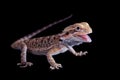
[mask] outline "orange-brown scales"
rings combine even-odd
[[[29,47],[27,47],[29,51],[33,53],[33,54],[40,55],[46,55],[45,52],[49,50],[55,46],[59,46],[60,44],[60,40],[59,42],[60,38],[59,34],[57,35],[55,35],[43,37],[36,38],[25,40],[24,43]],[[36,52],[37,52],[37,53],[36,54]],[[43,52],[44,52],[44,53],[43,54]]]
[[[49,36],[42,37],[36,38],[30,38],[32,37],[44,30],[51,26],[63,21],[70,18],[71,16],[68,17],[63,19],[53,23],[54,24],[51,24],[33,33],[18,40],[11,45],[11,47],[17,49],[21,50],[21,62],[16,65],[18,65],[23,68],[24,67],[30,66],[34,64],[30,62],[27,62],[26,56],[27,52],[28,51],[32,53],[32,54],[39,55],[44,55],[46,56],[48,61],[50,65],[50,69],[57,69],[62,68],[62,65],[55,62],[55,61],[52,56],[57,54],[66,52],[68,50],[76,56],[79,56],[86,55],[87,51],[83,52],[82,51],[78,52],[76,52],[73,48],[73,46],[79,45],[83,43],[83,42],[87,42],[90,43],[92,41],[90,37],[89,38],[88,34],[92,33],[92,29],[91,28],[87,22],[76,23],[65,28],[61,33]]]

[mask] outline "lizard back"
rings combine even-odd
[[[31,52],[35,51],[39,51],[39,52],[43,51],[47,51],[53,47],[56,46],[58,46],[60,43],[59,39],[60,41],[60,35],[59,34],[55,34],[57,35],[53,35],[44,37],[35,38],[26,40],[23,42],[29,47],[27,47],[29,51],[33,51]]]

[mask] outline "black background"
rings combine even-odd
[[[1,56],[2,66],[3,74],[7,76],[7,75],[11,75],[10,78],[23,78],[21,79],[28,78],[35,78],[42,79],[40,78],[46,79],[50,79],[50,80],[56,77],[56,79],[73,78],[77,79],[84,78],[94,78],[94,76],[97,76],[97,73],[99,69],[98,66],[98,58],[97,47],[96,49],[97,44],[96,39],[97,41],[97,35],[98,19],[98,10],[97,5],[98,4],[90,6],[92,5],[90,3],[82,2],[79,4],[72,3],[72,4],[66,3],[68,4],[59,4],[59,1],[57,5],[48,4],[50,5],[44,4],[44,6],[40,6],[40,4],[20,4],[16,4],[8,6],[4,11],[3,16],[4,17],[3,21],[5,21],[5,22],[1,30],[3,39],[3,43],[2,49],[4,54]],[[92,43],[85,43],[79,46],[75,46],[74,49],[77,51],[86,51],[86,49],[89,53],[85,56],[79,57],[74,56],[73,54],[68,51],[63,54],[61,54],[54,56],[54,58],[57,62],[62,64],[63,68],[59,70],[55,70],[51,71],[49,68],[49,65],[45,56],[39,56],[33,55],[28,53],[27,57],[29,62],[30,61],[34,63],[33,67],[29,67],[24,69],[19,68],[16,64],[21,61],[20,60],[20,51],[12,49],[10,46],[14,41],[36,30],[53,22],[66,17],[70,15],[71,13],[74,16],[70,19],[54,26],[51,28],[41,33],[34,37],[46,36],[49,35],[53,35],[59,33],[66,27],[72,24],[79,22],[84,22],[82,21],[88,22],[93,30],[93,33],[89,35],[92,39]]]

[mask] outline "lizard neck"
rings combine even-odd
[[[73,46],[82,44],[83,42],[80,38],[70,35],[72,34],[68,35],[65,33],[61,33],[59,34],[60,36],[61,43],[66,45]]]

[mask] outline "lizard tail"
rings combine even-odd
[[[28,34],[28,35],[21,38],[18,40],[25,40],[29,39],[43,31],[53,26],[54,25],[55,25],[64,21],[72,17],[72,13],[71,15],[65,18],[54,22],[46,26],[41,29],[38,30],[30,34]]]
[[[28,35],[21,38],[16,41],[12,44],[11,45],[12,48],[18,48],[17,44],[18,44],[22,41],[29,39],[43,31],[53,26],[54,25],[64,21],[72,17],[72,15],[69,16],[65,18],[52,23],[34,32],[30,34],[28,34]]]

